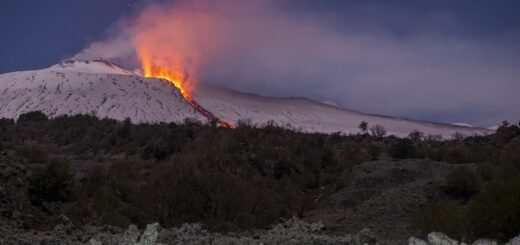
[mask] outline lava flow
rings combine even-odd
[[[217,117],[210,112],[205,109],[197,103],[189,93],[187,89],[183,86],[187,81],[186,77],[183,72],[176,71],[161,67],[154,66],[149,63],[143,62],[143,69],[145,77],[149,77],[158,78],[166,80],[172,84],[179,89],[184,99],[197,111],[203,115],[207,118],[209,122],[215,122],[222,127],[227,128],[233,128],[233,125],[222,120]]]

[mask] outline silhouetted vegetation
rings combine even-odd
[[[19,121],[0,119],[0,148],[14,152],[18,159],[34,170],[28,185],[27,194],[34,206],[41,208],[45,214],[53,217],[64,213],[79,224],[105,224],[125,226],[131,223],[142,225],[156,221],[167,227],[187,222],[201,222],[210,228],[223,231],[267,226],[283,217],[300,216],[313,209],[315,197],[324,191],[338,191],[345,186],[340,177],[342,173],[363,162],[379,159],[395,159],[418,158],[455,163],[477,163],[475,168],[460,167],[447,177],[445,190],[451,199],[428,204],[418,213],[417,224],[426,231],[443,231],[458,237],[473,237],[484,236],[506,239],[519,232],[520,216],[520,130],[516,125],[501,126],[495,135],[448,139],[416,132],[404,139],[386,135],[386,130],[378,124],[370,128],[371,134],[347,135],[335,134],[301,133],[288,130],[269,124],[262,128],[253,128],[245,120],[235,129],[220,128],[188,120],[183,124],[166,123],[134,125],[128,120],[121,122],[82,115],[49,119],[33,112],[20,116]],[[362,124],[364,132],[368,132],[368,125]],[[484,222],[493,222],[492,228]]]
[[[428,204],[417,214],[416,224],[426,232],[434,230],[445,232],[452,236],[469,241],[482,237],[488,237],[498,239],[507,240],[519,234],[520,228],[520,129],[517,125],[503,124],[494,135],[487,137],[474,137],[466,139],[459,145],[447,149],[447,159],[451,161],[472,162],[478,163],[476,170],[471,169],[467,166],[459,167],[447,176],[445,190],[452,199]]]
[[[44,202],[65,202],[70,201],[73,195],[74,183],[73,175],[70,171],[68,163],[64,162],[63,160],[53,159],[45,167],[36,169],[36,170],[29,180],[29,184],[28,193],[31,203],[40,206],[44,204]]]
[[[446,179],[446,183],[445,190],[448,194],[456,199],[466,200],[474,195],[478,192],[479,188],[479,180],[476,174],[473,170],[466,166],[462,166],[457,168],[448,175]]]
[[[30,112],[20,115],[17,121],[18,122],[35,122],[48,120],[48,116],[43,113],[38,111],[32,111],[34,112]]]

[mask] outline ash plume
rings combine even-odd
[[[439,13],[423,16],[397,9],[392,13],[409,18],[420,20],[425,23],[405,23],[405,33],[398,33],[384,24],[386,20],[402,21],[381,10],[354,8],[339,16],[321,12],[294,11],[283,4],[288,1],[260,0],[241,1],[235,0],[214,1],[206,0],[189,1],[185,0],[149,5],[134,17],[125,19],[115,26],[106,40],[92,44],[76,56],[82,58],[101,58],[117,60],[136,66],[144,51],[155,61],[180,67],[196,81],[216,83],[244,91],[273,96],[305,96],[320,100],[333,100],[348,107],[368,112],[440,121],[436,116],[443,113],[445,120],[464,121],[479,126],[489,126],[504,119],[517,120],[520,116],[517,106],[520,102],[519,68],[520,56],[518,32],[501,33],[492,37],[478,37],[453,34],[450,30],[460,25],[458,19],[448,13]]]

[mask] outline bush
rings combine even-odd
[[[490,237],[503,240],[508,240],[517,235],[520,230],[520,179],[508,181],[498,181],[490,184],[470,203],[469,208],[470,211],[469,222],[473,237]]]
[[[473,170],[466,166],[458,167],[449,174],[447,175],[446,180],[445,192],[449,195],[455,198],[467,200],[468,199],[478,192],[479,188],[479,180],[477,174]]]
[[[378,145],[374,144],[370,144],[368,147],[368,155],[370,156],[370,160],[378,160],[380,155],[382,151],[382,148]]]
[[[34,145],[29,145],[31,146],[24,146],[17,148],[16,152],[19,157],[25,158],[28,162],[29,163],[46,163],[48,159],[48,153],[42,149]]]
[[[503,123],[496,131],[494,135],[494,139],[495,143],[499,145],[503,145],[507,143],[512,139],[517,136],[520,135],[520,127],[513,125],[510,126],[508,123]]]
[[[476,168],[478,174],[483,181],[490,181],[493,177],[496,168],[497,167],[490,163],[482,163],[477,166],[477,170]]]
[[[390,156],[395,159],[402,159],[413,158],[415,150],[415,148],[413,142],[409,139],[400,139],[400,140],[392,145],[390,149]]]
[[[377,138],[381,138],[385,136],[387,132],[386,128],[380,125],[376,124],[376,125],[370,128],[370,129],[372,136],[376,137]]]
[[[446,233],[451,236],[458,239],[474,240],[483,237],[497,239],[506,241],[518,235],[520,228],[520,180],[517,179],[511,180],[495,180],[489,184],[479,193],[465,205],[461,203],[449,202],[444,202],[429,204],[419,210],[416,216],[415,222],[418,227],[425,232],[438,231]],[[452,177],[460,175],[470,176],[469,170],[458,170],[453,173]],[[458,188],[466,195],[467,184],[462,183]],[[468,188],[473,191],[473,186]]]
[[[8,150],[1,152],[8,157],[12,149],[20,149],[19,155],[27,155],[31,152],[45,152],[45,149],[23,149],[25,141],[37,146],[44,145],[58,150],[59,154],[69,159],[77,158],[81,154],[87,163],[98,162],[104,164],[88,170],[77,189],[77,195],[71,193],[76,184],[66,167],[53,163],[36,170],[30,181],[29,192],[32,202],[41,205],[52,201],[52,205],[43,205],[45,214],[51,216],[69,210],[67,214],[80,224],[108,224],[125,226],[129,223],[143,224],[160,221],[163,226],[177,225],[183,222],[199,222],[210,228],[218,226],[222,231],[250,227],[264,227],[284,217],[295,215],[302,216],[316,207],[315,196],[324,187],[328,190],[341,190],[349,180],[341,178],[344,172],[363,162],[389,156],[396,158],[428,158],[440,161],[481,163],[478,173],[485,182],[480,183],[482,192],[475,190],[472,174],[454,173],[446,183],[446,191],[457,199],[450,203],[440,203],[430,206],[429,211],[424,213],[435,227],[445,227],[454,234],[492,234],[487,237],[507,237],[515,226],[518,209],[514,201],[517,195],[513,192],[487,191],[491,183],[511,189],[505,182],[517,180],[520,175],[520,139],[516,126],[506,126],[496,135],[469,137],[465,139],[442,141],[441,136],[429,136],[421,141],[419,132],[409,136],[416,141],[392,137],[380,138],[386,133],[383,127],[373,129],[374,136],[309,133],[300,133],[281,128],[270,122],[263,129],[242,125],[235,130],[222,129],[189,122],[182,125],[171,123],[145,124],[134,125],[129,121],[124,122],[81,115],[60,117],[48,120],[40,112],[22,116],[20,122],[42,120],[37,123],[14,123],[0,120],[0,145]],[[493,222],[494,229],[484,227],[487,221]],[[35,154],[38,163],[47,157]],[[43,220],[35,213],[35,220]],[[60,201],[69,203],[60,206]],[[104,163],[112,163],[107,168]],[[454,205],[455,211],[448,209]],[[461,217],[457,211],[465,213]],[[479,226],[469,226],[473,222]]]
[[[366,121],[362,121],[359,125],[358,127],[360,130],[362,134],[367,134],[368,130],[368,123]]]
[[[428,203],[418,211],[414,221],[418,228],[424,232],[439,231],[445,233],[451,237],[457,238],[459,240],[468,236],[467,224],[467,216],[468,218],[467,210],[464,206],[453,202],[449,202],[447,203]]]
[[[43,168],[36,170],[29,180],[28,194],[32,204],[40,206],[45,202],[66,202],[72,199],[74,191],[74,179],[69,167],[68,163],[62,160],[52,159],[48,165]]]
[[[0,118],[0,128],[14,124],[16,122],[12,119],[4,118]]]
[[[48,120],[48,116],[43,113],[39,111],[35,111],[26,113],[20,115],[17,121],[18,123],[25,122],[33,122],[44,121]]]
[[[408,138],[412,140],[413,141],[419,141],[423,139],[424,137],[424,133],[421,132],[417,130],[415,130],[411,132],[408,136]]]

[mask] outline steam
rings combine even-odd
[[[322,100],[334,100],[347,107],[369,112],[439,121],[464,121],[481,126],[490,125],[504,119],[518,120],[520,116],[517,106],[520,102],[519,63],[520,52],[517,46],[518,36],[514,34],[505,34],[494,37],[467,37],[443,32],[442,26],[457,26],[457,20],[446,15],[430,16],[433,22],[446,23],[439,28],[412,28],[404,35],[397,35],[382,24],[367,24],[366,19],[389,18],[354,9],[346,14],[350,23],[339,23],[336,19],[325,14],[315,16],[304,12],[292,13],[273,0],[234,1],[186,0],[168,4],[148,6],[137,17],[117,24],[109,39],[92,44],[76,56],[80,58],[103,58],[138,65],[135,61],[143,50],[155,61],[174,65],[186,72],[193,80],[216,83],[244,91],[274,96],[304,96]]]
[[[79,60],[90,60],[95,59],[114,60],[123,61],[135,58],[135,50],[134,46],[131,41],[132,37],[134,34],[130,28],[129,24],[123,21],[121,21],[114,24],[107,32],[108,39],[101,41],[92,43],[89,45],[82,51],[74,56],[73,58]]]

